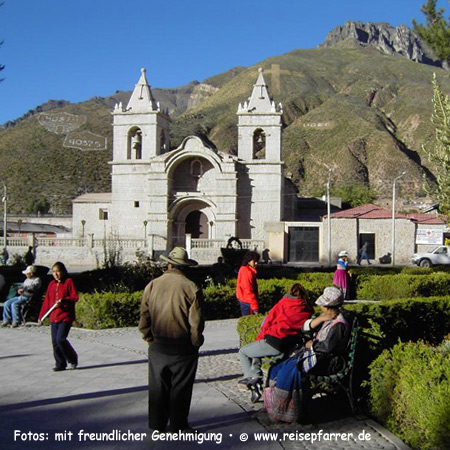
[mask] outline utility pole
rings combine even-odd
[[[400,178],[406,174],[406,171],[403,171],[400,175],[395,178],[393,184],[392,206],[392,228],[391,235],[392,243],[391,241],[392,262],[392,266],[396,265],[395,264],[395,213],[396,207],[395,209],[396,201],[396,183]]]
[[[327,191],[327,209],[328,227],[327,231],[328,251],[328,265],[331,266],[331,219],[330,214],[331,216],[330,194],[330,190],[331,176],[332,170],[330,167],[328,172]]]

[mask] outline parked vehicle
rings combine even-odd
[[[415,253],[412,258],[412,263],[417,265],[421,267],[430,267],[434,265],[441,265],[450,264],[450,246],[439,246],[429,252],[419,253]]]

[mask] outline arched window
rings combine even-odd
[[[200,159],[194,159],[191,163],[191,176],[195,178],[200,178],[203,174],[203,165]]]
[[[253,159],[265,159],[266,153],[266,136],[264,132],[264,130],[259,128],[254,131],[253,138]]]
[[[130,130],[128,134],[128,140],[127,159],[135,159],[137,160],[142,159],[142,131],[138,128],[135,127]]]
[[[168,146],[166,138],[166,134],[164,130],[162,130],[160,134],[160,154],[161,154],[165,153],[168,149]]]

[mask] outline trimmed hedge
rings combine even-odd
[[[377,419],[384,424],[395,434],[415,449],[428,450],[442,450],[450,448],[448,441],[450,434],[450,342],[446,341],[443,345],[437,348],[420,343],[399,343],[390,350],[385,351],[370,365],[370,398],[371,410]]]
[[[80,298],[77,304],[76,311],[76,320],[75,325],[82,328],[99,329],[137,326],[139,319],[139,312],[142,292],[129,293],[125,292],[113,293],[107,293],[80,294]]]
[[[442,296],[447,295],[450,291],[450,273],[439,272],[424,274],[411,274],[405,273],[390,275],[360,277],[357,282],[357,298],[369,300],[382,300],[434,296]]]
[[[450,331],[450,297],[413,298],[407,301],[403,300],[395,300],[372,303],[346,304],[345,309],[352,316],[357,316],[360,325],[365,332],[376,337],[378,347],[382,349],[389,348],[396,344],[399,340],[405,342],[423,340],[433,344],[438,344]],[[242,341],[249,328],[261,325],[264,315],[240,317],[237,328]]]

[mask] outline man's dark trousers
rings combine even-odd
[[[178,432],[189,428],[188,419],[198,360],[198,349],[191,346],[187,348],[183,346],[185,352],[174,354],[168,354],[162,345],[152,344],[149,349],[149,428],[164,432],[169,421],[169,432]]]

